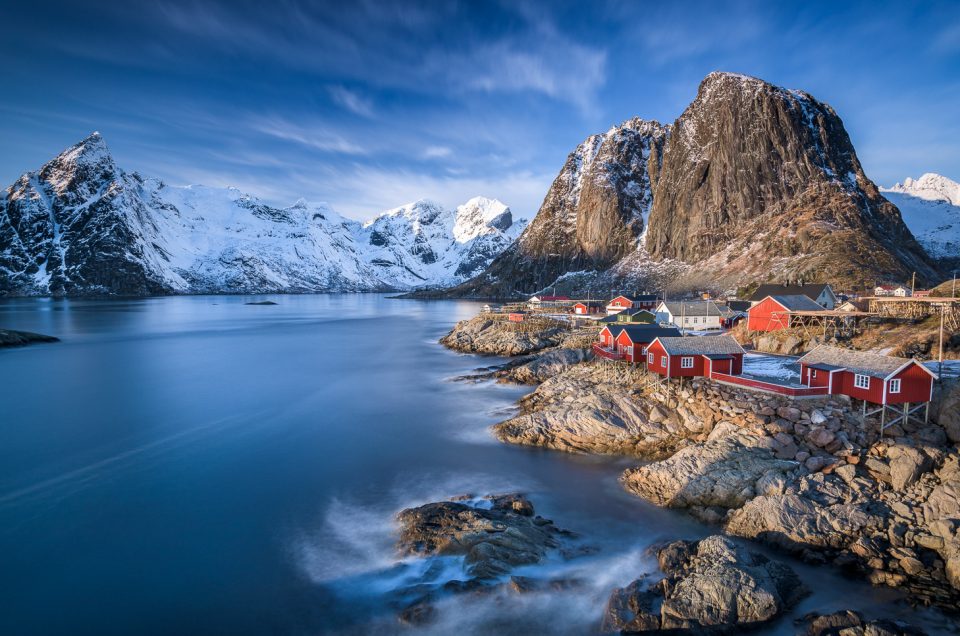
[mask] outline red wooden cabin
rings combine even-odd
[[[598,313],[603,309],[603,303],[596,301],[578,301],[573,306],[573,313],[577,315],[586,315]]]
[[[742,374],[744,349],[731,336],[702,336],[697,337],[658,337],[647,348],[647,365],[648,369],[668,378],[687,377],[708,377],[714,372],[732,375]]]
[[[659,337],[680,337],[680,333],[678,329],[657,326],[655,325],[630,324],[619,327],[619,331],[614,340],[616,350],[623,355],[625,360],[634,363],[645,363],[647,349],[650,343]],[[614,332],[618,329],[614,328]]]
[[[823,307],[806,296],[802,295],[791,295],[787,296],[768,296],[748,310],[748,329],[752,331],[774,331],[790,328],[790,314],[794,311],[824,311]]]
[[[871,403],[882,405],[929,402],[932,398],[933,382],[937,376],[917,360],[843,349],[826,345],[821,345],[799,359],[802,381],[809,386],[827,387],[830,394],[840,394]]]

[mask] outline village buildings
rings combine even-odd
[[[758,304],[770,296],[794,296],[798,295],[805,296],[825,309],[831,310],[835,308],[838,303],[838,298],[830,285],[825,283],[816,284],[798,284],[794,285],[764,284],[760,285],[750,298],[752,304]]]
[[[713,301],[665,301],[658,304],[655,313],[658,321],[664,324],[671,324],[683,330],[717,330],[727,327],[735,316],[735,312],[728,307],[719,305]]]
[[[647,369],[667,378],[694,377],[710,377],[714,372],[729,375],[737,375],[742,374],[744,350],[734,338],[722,334],[722,336],[676,337],[659,337],[647,346]]]
[[[747,328],[752,331],[774,331],[788,329],[792,326],[791,319],[795,312],[811,311],[816,312],[824,311],[825,308],[805,295],[790,295],[778,296],[769,296],[752,306],[748,313]]]
[[[653,310],[656,306],[659,298],[654,294],[646,294],[644,295],[637,295],[632,297],[622,296],[618,296],[614,298],[607,304],[606,309],[608,315],[616,314],[627,309],[640,309]]]

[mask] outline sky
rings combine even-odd
[[[358,220],[424,197],[452,207],[478,194],[501,199],[520,217],[532,218],[568,153],[587,137],[633,116],[671,123],[694,97],[700,80],[714,69],[747,74],[790,88],[799,88],[832,105],[844,121],[868,175],[881,186],[934,171],[960,181],[960,2],[702,2],[539,2],[507,1],[351,2],[153,0],[149,2],[17,2],[0,0],[0,182],[6,186],[94,131],[100,131],[120,166],[179,185],[235,186],[276,206],[290,205],[299,198],[328,204]]]

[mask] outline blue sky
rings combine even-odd
[[[0,30],[0,183],[7,184],[94,130],[100,130],[121,166],[177,184],[234,185],[273,204],[288,205],[298,198],[328,202],[345,215],[365,219],[382,210],[424,197],[451,206],[479,194],[502,199],[521,216],[532,217],[565,157],[583,138],[633,116],[672,122],[695,95],[699,81],[713,69],[750,74],[787,87],[803,89],[833,106],[844,120],[868,175],[883,186],[930,170],[960,180],[960,2],[923,3],[619,2],[306,2],[133,0],[119,2],[4,2]]]

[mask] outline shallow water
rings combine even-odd
[[[477,313],[479,303],[392,300],[379,295],[271,296],[278,306],[244,305],[267,297],[192,297],[104,301],[0,300],[0,326],[58,335],[63,343],[0,351],[0,560],[0,634],[289,634],[403,632],[389,603],[392,589],[427,578],[436,582],[459,576],[458,559],[398,561],[393,552],[393,515],[404,507],[460,494],[524,490],[540,512],[599,551],[567,562],[557,558],[517,573],[582,578],[586,586],[573,592],[469,596],[441,601],[438,622],[423,631],[434,633],[588,633],[596,629],[609,590],[656,569],[645,548],[660,540],[704,536],[712,531],[679,513],[654,508],[621,491],[616,478],[629,461],[578,456],[500,445],[487,432],[529,388],[450,380],[497,359],[458,355],[435,344],[454,322]],[[874,616],[909,618],[933,633],[950,631],[942,616],[896,604],[897,594],[844,579],[831,570],[794,564],[815,592],[794,613],[759,633],[794,634],[793,618],[809,611],[854,607]]]

